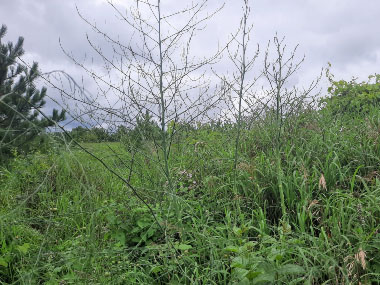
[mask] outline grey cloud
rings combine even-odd
[[[301,71],[292,79],[292,83],[305,85],[318,75],[322,67],[331,61],[336,78],[348,78],[355,76],[365,79],[367,75],[378,71],[380,64],[380,39],[377,35],[377,29],[380,25],[380,2],[372,0],[260,0],[253,0],[251,13],[254,26],[251,39],[253,49],[258,42],[263,52],[268,41],[278,32],[279,37],[285,36],[289,49],[299,44],[299,55],[307,55]],[[131,29],[116,17],[114,11],[104,0],[0,0],[0,18],[3,23],[8,25],[8,40],[15,41],[19,35],[25,36],[25,49],[29,54],[28,59],[37,58],[43,71],[55,69],[64,69],[79,81],[83,71],[72,63],[63,53],[58,44],[59,37],[66,51],[73,53],[80,62],[85,54],[90,58],[94,57],[93,67],[101,71],[102,60],[96,55],[87,42],[85,35],[88,34],[92,41],[102,47],[103,52],[108,55],[113,55],[112,46],[105,43],[104,39],[95,33],[78,15],[75,8],[75,3],[85,17],[94,22],[112,36],[127,41],[131,34]],[[235,0],[227,0],[224,9],[211,20],[205,30],[199,31],[197,40],[193,45],[196,55],[207,55],[216,50],[218,40],[222,45],[239,26],[242,2]],[[190,4],[190,1],[163,0],[164,4],[171,10],[180,5]],[[208,7],[210,12],[220,5],[221,0],[210,0]],[[84,82],[88,88],[96,92],[96,87],[90,79]],[[229,69],[228,61],[222,61],[220,68],[224,70]],[[257,68],[261,69],[262,57],[257,62]]]
[[[380,47],[380,38],[376,36],[376,27],[380,26],[380,19],[377,15],[380,10],[380,2],[368,0],[359,1],[355,0],[324,0],[320,1],[310,0],[281,1],[275,0],[252,1],[252,15],[255,26],[252,39],[264,47],[266,43],[277,31],[280,36],[285,36],[290,47],[300,43],[300,52],[305,53],[310,60],[308,69],[320,68],[330,60],[337,69],[344,70],[346,65],[366,61],[373,61],[375,65]],[[40,55],[42,67],[45,62],[53,61],[69,67],[70,62],[60,49],[57,38],[60,38],[66,50],[72,52],[80,59],[85,53],[90,57],[94,55],[85,38],[87,32],[93,41],[102,44],[103,51],[109,54],[113,51],[110,46],[102,43],[102,39],[91,31],[90,27],[79,18],[75,9],[75,3],[86,17],[96,22],[108,32],[115,36],[119,35],[125,39],[129,38],[130,32],[127,27],[120,22],[109,5],[100,1],[90,0],[75,1],[71,0],[15,0],[9,1],[1,0],[0,5],[0,18],[9,28],[9,37],[14,41],[19,34],[25,37],[25,47],[28,52]],[[199,51],[210,51],[216,46],[215,42],[219,39],[221,43],[225,42],[228,35],[238,28],[241,4],[235,0],[226,1],[225,9],[211,21],[206,31],[200,33]],[[216,0],[211,0],[208,8],[212,10],[221,3]],[[168,7],[174,7],[177,2],[168,0]]]

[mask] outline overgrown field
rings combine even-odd
[[[175,193],[171,192],[152,141],[141,141],[140,152],[130,152],[125,142],[84,144],[110,167],[130,182],[145,203],[141,201],[126,184],[104,168],[101,163],[77,147],[62,146],[53,151],[16,157],[7,168],[1,169],[0,184],[0,284],[380,284],[380,114],[376,109],[367,114],[339,116],[315,111],[303,114],[301,118],[285,124],[279,153],[273,149],[274,130],[268,122],[253,124],[253,128],[242,130],[236,175],[234,169],[235,127],[202,125],[196,129],[179,134],[171,146],[169,168]]]

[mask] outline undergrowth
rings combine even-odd
[[[350,115],[332,115],[326,112],[312,111],[285,126],[279,153],[274,150],[271,125],[266,122],[258,123],[250,130],[242,130],[236,178],[233,170],[234,150],[233,128],[202,126],[178,138],[172,146],[170,169],[176,192],[175,206],[166,182],[151,150],[154,142],[143,141],[144,151],[131,155],[123,143],[94,143],[85,145],[131,183],[155,213],[156,222],[147,205],[141,202],[122,182],[105,170],[103,166],[78,148],[66,148],[55,152],[16,157],[7,168],[0,169],[0,284],[380,284],[380,143],[380,115],[376,109],[364,116]],[[284,196],[286,215],[281,212],[280,183]],[[134,166],[131,173],[128,167],[132,161]]]

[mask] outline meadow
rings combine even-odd
[[[133,185],[133,190],[77,145],[68,142],[64,144],[52,140],[47,151],[34,152],[24,156],[16,153],[8,166],[0,170],[0,284],[380,284],[380,141],[380,113],[375,107],[365,114],[339,114],[310,110],[285,123],[278,150],[273,146],[273,138],[276,131],[269,121],[256,122],[251,128],[242,128],[236,172],[234,167],[236,126],[205,124],[179,134],[170,146],[169,169],[174,192],[170,190],[160,159],[154,150],[154,142],[147,139],[139,141],[139,152],[132,152],[127,139],[119,142],[83,143],[83,147],[101,159],[106,165]]]

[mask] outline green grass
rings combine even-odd
[[[218,129],[210,130],[205,127],[178,138],[171,147],[170,168],[176,196],[172,199],[160,161],[152,142],[145,142],[134,156],[120,143],[92,143],[83,145],[100,157],[115,171],[129,180],[155,214],[157,224],[148,207],[137,198],[131,190],[93,158],[76,147],[43,154],[39,153],[16,157],[7,168],[0,171],[0,284],[360,284],[380,284],[380,141],[380,114],[375,110],[365,117],[332,117],[328,114],[313,112],[303,119],[293,122],[285,129],[279,154],[272,147],[272,128],[266,125],[243,131],[236,180],[233,171],[234,148],[233,131]],[[285,210],[281,206],[281,192],[282,188]],[[133,159],[133,170],[131,174],[129,168]]]

